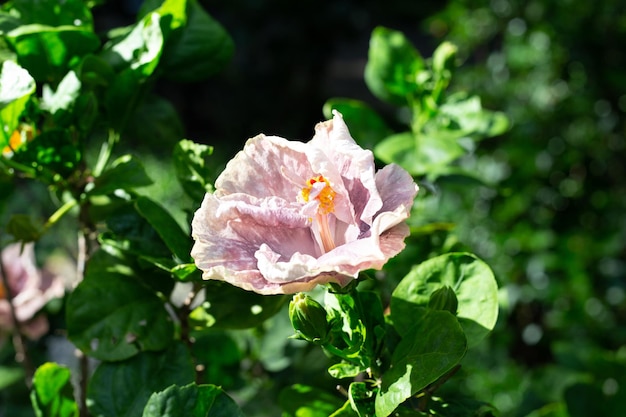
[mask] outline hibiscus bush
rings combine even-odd
[[[349,98],[330,99],[322,110],[328,120],[311,127],[312,139],[303,142],[262,134],[250,139],[224,167],[209,145],[185,138],[175,107],[155,92],[156,81],[191,82],[216,74],[233,56],[234,42],[226,30],[196,1],[148,0],[140,7],[135,23],[97,34],[94,25],[95,3],[13,0],[0,8],[2,65],[0,75],[2,234],[0,305],[2,414],[14,416],[266,416],[355,416],[496,415],[488,400],[463,394],[454,381],[467,376],[464,357],[494,329],[498,315],[498,290],[492,269],[450,233],[452,226],[432,215],[445,184],[486,181],[469,163],[480,140],[503,133],[509,126],[504,114],[483,109],[479,96],[448,90],[457,64],[457,46],[445,41],[425,59],[401,32],[378,26],[372,33],[364,79],[372,94],[398,112],[400,123],[392,128],[369,104]],[[153,143],[168,148],[168,160],[151,176],[149,170]],[[54,272],[37,267],[54,258]]]

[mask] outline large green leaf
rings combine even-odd
[[[41,365],[36,371],[33,377],[33,388],[31,392],[31,400],[33,408],[38,417],[78,417],[79,413],[78,407],[74,399],[73,388],[70,379],[71,376],[69,368],[54,363],[48,362]]]
[[[92,417],[134,417],[141,416],[146,405],[152,394],[166,389],[173,384],[183,386],[192,383],[194,378],[194,369],[191,357],[187,348],[182,344],[174,344],[168,350],[159,352],[145,352],[125,361],[117,362],[104,362],[99,365],[90,380],[87,391],[87,403]]]
[[[54,27],[37,24],[30,24],[18,27],[7,34],[5,39],[16,53],[18,57],[18,61],[37,81],[55,84],[60,81],[69,69],[71,61],[98,49],[100,45],[100,39],[93,31],[77,26],[62,26]]]
[[[163,391],[152,394],[147,403],[141,417],[243,417],[243,414],[237,404],[219,387],[212,385],[202,385],[190,384],[185,386],[172,385]]]
[[[376,417],[387,417],[402,403],[444,375],[460,362],[466,351],[466,341],[463,331],[455,317],[447,311],[436,310],[430,310],[420,318],[412,317],[410,327],[404,330],[401,340],[392,354],[390,369],[383,374],[382,383],[375,401]]]
[[[487,335],[494,327],[498,316],[498,294],[497,285],[493,273],[487,264],[473,255],[466,253],[449,253],[428,260],[414,267],[400,283],[393,292],[391,302],[391,317],[396,328],[402,335],[403,329],[409,329],[414,321],[421,315],[427,314],[427,306],[431,294],[438,289],[447,285],[455,291],[458,301],[458,319],[466,335],[469,347],[475,345]]]
[[[122,360],[133,356],[142,351],[153,351],[163,349],[171,343],[173,336],[173,324],[171,318],[165,309],[163,301],[151,290],[142,284],[133,276],[111,271],[97,267],[88,267],[84,280],[78,285],[68,298],[66,315],[69,339],[82,351],[100,360]]]
[[[373,94],[380,99],[398,105],[405,105],[409,102],[409,98],[416,92],[419,86],[416,80],[417,73],[424,68],[424,61],[418,52],[406,38],[403,33],[383,27],[378,27],[373,30],[370,40],[368,59],[364,74],[367,85]]]
[[[167,246],[182,262],[192,262],[190,254],[192,240],[182,229],[173,217],[161,206],[148,197],[140,196],[135,202],[138,213],[147,220],[156,231]]]
[[[213,326],[217,328],[234,329],[252,328],[260,324],[277,313],[289,297],[282,295],[266,296],[247,291],[220,281],[211,280],[205,283],[205,302],[193,311],[190,317],[191,323],[200,327]]]
[[[202,8],[197,0],[188,0],[187,5],[187,24],[174,30],[167,42],[163,56],[163,69],[165,77],[181,82],[192,82],[205,79],[221,70],[230,60],[234,51],[234,42],[226,30]]]
[[[4,61],[0,73],[0,122],[2,126],[0,138],[0,148],[3,149],[8,145],[10,137],[18,126],[20,117],[30,96],[35,92],[36,86],[35,80],[31,76],[28,71],[12,61]]]

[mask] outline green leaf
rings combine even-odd
[[[175,385],[169,387],[163,391],[152,394],[143,412],[142,417],[160,417],[164,416],[173,417],[243,417],[243,414],[235,402],[219,387],[212,385],[202,385],[190,384],[182,387]]]
[[[130,359],[119,362],[103,362],[98,366],[90,380],[87,391],[87,402],[89,410],[93,417],[134,417],[142,415],[145,406],[153,393],[164,390],[173,384],[183,386],[192,383],[194,378],[194,369],[191,356],[184,345],[177,343],[165,351],[157,352],[144,352]]]
[[[75,170],[82,160],[82,154],[79,145],[75,142],[72,134],[68,129],[58,128],[49,128],[19,148],[13,156],[13,160],[21,163],[27,166],[36,166],[47,169],[44,171],[38,170],[38,178],[51,183],[58,181],[54,176],[55,173],[60,175],[64,178],[68,178]]]
[[[60,8],[58,0],[12,0],[11,5],[14,10],[18,12],[20,19],[23,24],[37,23],[52,26],[57,26],[70,25],[90,28],[94,22],[90,11],[84,1],[80,0],[65,0]]]
[[[55,363],[47,362],[40,366],[36,371],[33,378],[33,389],[31,392],[31,401],[37,417],[78,417],[79,410],[74,398],[72,385],[70,379],[70,371],[67,367],[61,366]]]
[[[31,76],[28,71],[12,61],[4,61],[0,73],[0,122],[2,125],[2,133],[0,136],[0,148],[4,149],[9,143],[9,139],[19,124],[19,119],[30,97],[37,87],[35,81]]]
[[[49,111],[51,114],[55,114],[59,110],[68,110],[77,98],[80,92],[81,87],[81,83],[74,71],[69,71],[61,81],[54,93],[48,84],[44,85],[43,88],[41,104],[42,109]]]
[[[113,162],[111,166],[104,171],[99,177],[95,179],[94,186],[88,193],[91,196],[108,194],[118,189],[127,190],[131,191],[135,188],[151,185],[152,181],[148,176],[142,163],[134,157],[130,155],[124,155]]]
[[[208,14],[196,0],[188,0],[187,5],[187,24],[174,30],[168,39],[163,56],[163,66],[164,76],[170,79],[181,82],[193,82],[203,80],[221,70],[230,60],[234,52],[234,41],[222,26]]]
[[[485,110],[482,107],[480,98],[477,96],[466,97],[465,93],[458,93],[448,98],[445,103],[440,106],[437,123],[441,124],[443,120],[454,122],[454,128],[448,123],[444,123],[443,128],[449,128],[458,131],[457,137],[469,136],[475,139],[480,139],[486,137],[492,137],[504,133],[508,128],[508,120],[504,113]]]
[[[406,132],[393,135],[385,139],[374,148],[374,154],[382,161],[388,163],[395,163],[401,166],[414,176],[420,176],[428,174],[429,178],[436,177],[439,172],[446,172],[447,165],[466,153],[463,147],[458,143],[457,136],[451,131],[443,130],[432,131],[421,134],[414,134],[410,132]]]
[[[498,316],[498,290],[494,275],[489,266],[472,254],[464,253],[449,253],[428,260],[414,267],[398,285],[392,294],[391,305],[391,317],[396,328],[400,332],[404,329],[409,328],[414,321],[423,314],[427,314],[427,308],[430,296],[434,291],[446,285],[454,289],[458,300],[458,319],[465,333],[470,347],[475,345],[487,335],[494,327]]]
[[[283,417],[298,417],[302,416],[311,417],[327,417],[344,404],[340,398],[317,388],[299,384],[284,388],[279,395],[278,401],[283,411]]]
[[[189,140],[181,140],[175,147],[173,153],[173,162],[176,175],[183,189],[190,197],[196,201],[202,201],[206,193],[213,190],[212,184],[213,180],[213,170],[210,164],[209,158],[213,152],[213,148],[206,145],[195,143]]]
[[[367,389],[367,384],[363,382],[354,382],[350,384],[348,392],[349,396],[349,400],[353,409],[356,410],[358,417],[375,417],[375,407],[374,400],[375,398],[371,390]]]
[[[164,40],[160,25],[160,15],[157,13],[150,13],[137,22],[125,36],[106,45],[103,51],[103,57],[117,70],[130,69],[141,77],[146,78],[152,75],[160,60]]]
[[[333,117],[332,111],[337,110],[342,114],[345,121],[350,130],[352,136],[358,144],[367,149],[371,149],[384,138],[391,135],[393,132],[383,119],[371,108],[364,102],[358,100],[348,99],[331,99],[325,103],[323,109],[324,115],[328,120]]]
[[[149,224],[153,227],[167,246],[180,260],[189,262],[192,260],[190,254],[192,242],[190,237],[182,229],[173,217],[161,206],[147,197],[141,195],[135,202],[138,213],[147,220]]]
[[[22,367],[12,366],[0,366],[0,390],[3,390],[8,387],[19,382],[23,382],[25,377],[25,372]]]
[[[39,82],[58,83],[68,71],[71,61],[96,50],[100,47],[100,39],[93,31],[77,26],[64,26],[52,27],[39,24],[30,24],[21,26],[13,30],[6,35],[7,42],[17,54],[20,65],[27,69],[34,79]]]
[[[205,283],[205,302],[191,313],[190,318],[191,323],[203,327],[210,325],[217,328],[230,329],[239,329],[255,327],[274,315],[290,297],[282,295],[266,296],[247,291],[223,282],[211,280]]]
[[[139,103],[133,116],[125,128],[123,138],[128,138],[149,148],[154,149],[154,153],[169,153],[171,147],[184,136],[184,127],[174,106],[167,100],[156,95],[152,94]]]
[[[132,276],[88,266],[85,278],[68,297],[66,315],[69,339],[82,351],[98,359],[111,361],[127,359],[143,351],[155,351],[165,348],[171,343],[173,336],[173,323],[165,308],[162,300],[152,291]]]
[[[420,318],[413,317],[409,329],[404,329],[402,339],[397,346],[392,355],[390,369],[383,374],[381,386],[375,401],[376,417],[387,417],[402,403],[444,375],[460,362],[466,351],[466,341],[463,331],[455,317],[450,312],[429,310]]]
[[[417,74],[424,66],[423,60],[419,53],[401,32],[382,27],[378,27],[373,30],[371,37],[367,63],[364,74],[366,83],[372,93],[381,100],[400,105],[405,105],[409,102],[409,98],[418,90],[419,86],[416,81]]]

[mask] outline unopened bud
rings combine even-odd
[[[297,293],[293,298],[289,306],[289,316],[292,324],[297,333],[297,336],[308,341],[322,344],[326,342],[329,329],[329,325],[327,319],[327,313],[323,306],[312,298],[303,293]]]
[[[458,48],[453,44],[449,42],[442,42],[433,54],[433,70],[437,73],[441,73],[446,70],[453,71],[455,67],[455,61]]]
[[[443,310],[448,311],[455,315],[457,314],[458,304],[458,300],[454,291],[451,287],[446,285],[438,289],[432,293],[429,300],[428,307],[434,310]]]

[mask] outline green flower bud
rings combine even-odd
[[[443,310],[448,311],[455,315],[457,314],[458,304],[458,300],[454,291],[451,287],[446,285],[438,289],[432,293],[429,300],[428,307],[434,310]]]
[[[444,71],[450,71],[454,70],[455,66],[455,61],[458,48],[453,44],[449,42],[442,42],[433,54],[433,70],[437,73],[441,73]]]
[[[296,293],[289,305],[289,317],[293,326],[297,333],[297,336],[308,341],[321,344],[325,343],[327,339],[329,330],[329,324],[327,320],[327,313],[323,306],[312,298],[303,293]]]

